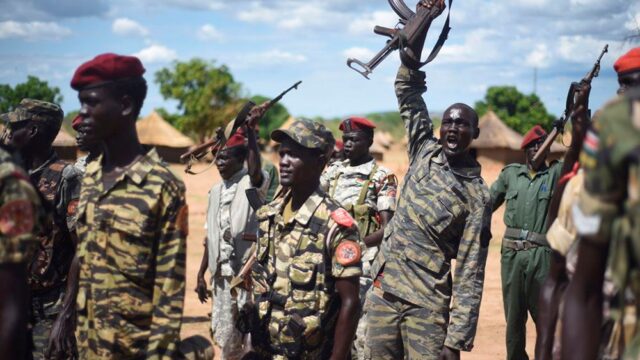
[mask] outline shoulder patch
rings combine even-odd
[[[79,201],[79,199],[73,199],[68,203],[67,210],[67,214],[68,216],[72,216],[75,215]]]
[[[339,264],[343,266],[349,266],[354,265],[360,262],[361,256],[361,250],[360,246],[357,242],[350,240],[345,240],[340,243],[336,249],[335,253],[336,259]]]
[[[351,216],[345,209],[341,208],[331,212],[331,218],[338,224],[342,226],[347,228],[352,227],[355,223],[355,221]]]
[[[32,204],[27,200],[15,200],[3,205],[0,209],[0,233],[10,236],[19,236],[31,232],[35,224],[34,214]]]

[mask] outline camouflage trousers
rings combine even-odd
[[[230,283],[233,277],[216,275],[213,279],[212,298],[213,301],[211,331],[215,345],[219,347],[221,352],[221,360],[234,360],[239,359],[242,352],[242,334],[237,330],[235,326],[239,311],[248,300],[249,293],[239,288],[234,289],[234,293],[232,293]]]
[[[32,296],[32,329],[33,347],[32,352],[34,360],[43,359],[48,345],[49,336],[54,322],[61,311],[64,298],[64,293],[61,288],[50,291],[45,296]]]
[[[537,320],[539,293],[547,277],[548,271],[550,265],[551,249],[547,247],[538,247],[530,249],[518,251],[511,249],[503,248],[501,258],[501,271],[504,311],[507,325],[506,330],[507,360],[524,360],[529,359],[526,349],[526,324],[529,312],[535,324]]]
[[[367,296],[368,326],[366,344],[369,349],[366,359],[410,359],[437,360],[444,345],[448,322],[448,309],[436,311],[415,305],[389,293],[384,292],[378,288],[372,287]]]
[[[351,355],[352,360],[365,360],[369,351],[366,345],[366,337],[368,320],[367,319],[367,308],[366,304],[367,294],[372,285],[373,281],[372,279],[368,277],[368,273],[364,273],[366,274],[360,277],[360,290],[359,294],[360,298],[360,318],[357,326],[356,333],[352,348]]]

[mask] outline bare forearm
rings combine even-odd
[[[385,229],[381,228],[365,237],[363,241],[367,247],[373,247],[378,246],[381,242],[383,238],[384,230]]]
[[[335,329],[334,338],[334,344],[332,352],[331,360],[346,360],[350,350],[353,339],[355,334],[358,321],[359,303],[359,277],[345,279],[340,279],[336,285],[338,293],[341,298],[341,304]]]
[[[247,132],[248,144],[248,151],[247,164],[248,172],[250,177],[251,183],[255,188],[261,186],[263,179],[261,167],[261,159],[259,150],[254,130],[250,128]]]
[[[208,240],[209,239],[205,238],[204,245],[204,251],[200,266],[198,273],[198,276],[204,276],[206,271],[208,267]]]

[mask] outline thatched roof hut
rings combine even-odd
[[[76,140],[63,129],[61,128],[53,142],[52,146],[60,158],[68,160],[75,160],[77,156],[77,147]]]
[[[159,156],[168,162],[173,162],[178,163],[180,155],[187,151],[194,144],[193,140],[186,136],[176,129],[159,115],[155,110],[150,115],[136,122],[136,126],[140,142],[145,145],[155,146],[157,149]]]

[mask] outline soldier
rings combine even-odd
[[[491,187],[491,195],[493,211],[497,210],[506,201],[504,220],[506,229],[502,243],[501,258],[501,271],[504,311],[507,325],[506,334],[507,359],[529,359],[525,349],[527,310],[531,315],[533,321],[537,323],[539,293],[548,273],[551,251],[545,237],[547,226],[547,214],[550,200],[560,175],[563,163],[556,161],[546,165],[547,150],[537,163],[533,163],[533,157],[546,139],[547,133],[541,126],[537,125],[528,131],[523,140],[521,146],[525,153],[526,164],[509,164],[504,168],[496,181]]]
[[[258,349],[269,358],[280,359],[347,359],[357,323],[359,277],[361,273],[361,253],[358,230],[353,218],[333,200],[319,188],[321,173],[328,160],[329,154],[334,144],[333,136],[324,126],[309,120],[297,120],[286,130],[277,130],[272,133],[271,138],[279,143],[281,186],[291,190],[278,195],[274,201],[260,208],[257,214],[259,225],[259,236],[256,248],[256,263],[252,268],[253,291],[257,304],[262,333],[257,339],[264,341]]]
[[[32,331],[34,343],[33,356],[36,360],[44,357],[53,322],[61,311],[70,265],[75,252],[75,240],[71,234],[75,231],[73,222],[66,221],[75,215],[78,199],[78,190],[81,178],[65,172],[70,164],[58,158],[52,147],[53,141],[60,130],[63,113],[57,104],[24,98],[14,112],[8,114],[10,131],[10,141],[23,158],[30,177],[45,201],[44,206],[51,209],[53,213],[51,231],[41,234],[39,247],[30,266],[30,277],[29,281],[32,294]]]
[[[77,256],[74,256],[70,266],[65,296],[61,311],[52,326],[46,358],[51,359],[65,359],[77,357],[76,342],[74,333],[76,321],[76,299],[78,291],[78,283],[79,269]],[[102,153],[102,143],[87,143],[85,131],[81,126],[82,122],[82,118],[79,114],[72,122],[72,126],[76,133],[76,141],[79,149],[88,154],[80,158],[71,166],[67,166],[63,172],[63,177],[75,177],[81,180],[86,170],[86,165],[97,158]],[[70,229],[75,229],[75,225],[77,221],[77,212],[67,217],[67,224]],[[74,188],[70,197],[74,199],[79,199],[80,191],[80,186]],[[77,233],[72,230],[71,235],[77,245]]]
[[[0,354],[17,359],[29,358],[28,316],[30,299],[28,282],[29,272],[27,267],[39,242],[36,234],[40,232],[44,219],[40,198],[30,182],[29,178],[23,170],[16,165],[5,144],[0,143],[0,318],[2,322],[0,329]]]
[[[537,328],[538,332],[536,343],[536,358],[541,360],[560,357],[561,342],[558,329],[561,329],[559,318],[563,309],[562,305],[566,287],[574,273],[577,260],[578,239],[571,212],[572,207],[578,200],[584,189],[584,171],[574,166],[579,152],[573,146],[565,156],[565,163],[562,176],[550,205],[548,222],[552,222],[547,233],[547,239],[553,251],[552,259],[548,277],[541,292],[540,301],[540,324]],[[618,73],[619,95],[629,89],[640,86],[640,49],[635,57],[632,53],[622,56],[614,66],[614,70]],[[599,357],[619,359],[619,337],[621,321],[615,322],[605,318]],[[578,136],[572,135],[572,141],[578,140],[581,147],[588,124],[587,113],[587,105],[578,106],[572,121],[572,129],[580,127]],[[616,292],[610,278],[606,280],[604,288],[605,300],[610,301]],[[586,97],[583,101],[588,102],[588,89],[586,89]],[[630,65],[620,66],[630,60]],[[563,180],[567,181],[564,188]],[[600,116],[597,112],[595,117]],[[568,172],[570,167],[574,168]]]
[[[433,125],[422,96],[426,89],[424,72],[403,65],[399,68],[395,84],[395,89],[401,115],[409,138],[408,151],[410,165],[401,190],[395,214],[386,228],[380,250],[373,264],[371,273],[375,278],[373,288],[368,294],[368,331],[366,341],[373,359],[459,359],[459,352],[472,350],[478,318],[484,278],[484,270],[490,236],[490,196],[486,185],[480,176],[480,166],[469,153],[471,141],[479,136],[478,116],[470,106],[458,103],[451,105],[444,113],[440,132],[441,144],[433,135]],[[422,53],[421,41],[419,47],[407,49],[414,54]],[[438,14],[444,9],[444,2],[437,0]],[[451,259],[457,260],[452,281]],[[433,6],[433,2],[428,3],[420,2],[419,6]]]
[[[356,117],[346,118],[338,127],[343,132],[344,154],[348,160],[335,162],[326,169],[321,178],[321,187],[356,219],[363,242],[361,246],[365,250],[363,254],[363,274],[360,278],[360,299],[362,308],[368,290],[373,282],[370,273],[370,266],[378,251],[378,246],[382,239],[384,228],[391,218],[395,209],[395,199],[397,187],[397,180],[395,176],[389,169],[377,165],[368,150],[372,144],[375,125],[366,118]],[[351,356],[357,359],[364,359],[365,348],[366,316],[366,311],[362,311]]]
[[[269,176],[265,171],[261,171],[260,155],[254,131],[252,127],[242,126],[226,143],[223,149],[218,152],[216,159],[216,165],[223,181],[213,186],[210,191],[205,228],[206,232],[205,249],[197,279],[196,291],[201,302],[206,302],[209,295],[204,277],[207,267],[211,273],[212,303],[211,334],[215,343],[221,350],[221,359],[240,359],[242,351],[242,334],[234,327],[239,311],[249,298],[248,292],[238,288],[231,290],[231,282],[249,256],[249,250],[256,240],[257,223],[254,212],[247,198],[246,189],[256,188],[264,199],[269,185]],[[246,160],[247,168],[243,166]]]
[[[639,210],[640,158],[638,152],[640,145],[640,90],[638,86],[640,77],[640,48],[635,48],[617,61],[615,67],[617,72],[635,80],[633,89],[621,81],[624,94],[606,105],[598,117],[594,119],[585,139],[580,159],[585,172],[584,190],[572,210],[573,219],[578,235],[578,257],[575,273],[567,289],[563,318],[562,345],[563,358],[596,359],[602,341],[601,326],[603,322],[602,302],[603,298],[603,283],[605,271],[609,272],[614,285],[619,289],[630,289],[637,300],[640,296],[638,289],[639,261],[637,249],[640,243]],[[636,321],[636,329],[626,336],[631,338],[622,357],[626,359],[637,359],[640,355],[637,303],[632,314]],[[612,301],[624,308],[624,297],[620,296]]]
[[[77,337],[79,358],[174,358],[179,356],[180,335],[185,281],[185,245],[188,228],[188,210],[185,200],[185,189],[183,184],[158,157],[156,150],[143,147],[138,140],[135,123],[146,95],[146,82],[142,76],[145,70],[138,58],[108,53],[100,55],[80,66],[71,80],[71,87],[79,92],[81,124],[88,142],[103,142],[103,153],[94,161],[88,164],[82,182],[77,229],[80,245],[78,250],[79,274],[79,287],[77,299]]]

